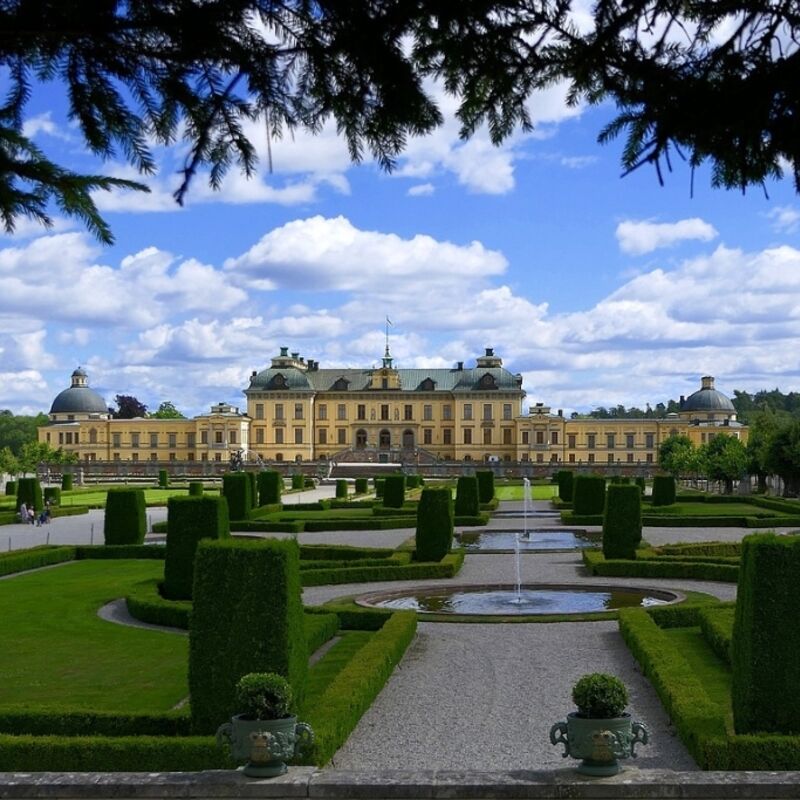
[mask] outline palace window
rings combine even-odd
[[[234,431],[230,431],[229,434],[229,443],[232,444],[236,444],[237,442],[237,433]]]
[[[576,435],[574,434],[568,434],[568,448],[573,449],[576,447]]]
[[[633,449],[634,447],[635,434],[630,433],[625,435],[626,439],[626,449]]]
[[[509,428],[503,428],[503,445],[512,445],[512,430]]]
[[[121,433],[112,433],[112,446],[117,448],[121,446]]]
[[[483,445],[492,445],[492,428],[487,428],[483,430]]]
[[[201,433],[201,444],[208,444],[208,431],[206,430],[202,430]],[[155,446],[152,443],[151,441],[151,446]]]
[[[529,432],[527,431],[523,431],[522,434],[522,444],[527,445],[529,444]]]
[[[606,445],[608,449],[613,449],[615,446],[615,433],[607,433],[606,436]],[[613,457],[609,459],[609,460],[613,460]]]
[[[215,431],[215,443],[218,444],[223,444],[223,432],[219,431]]]
[[[590,450],[596,448],[596,434],[592,433],[587,435],[587,445]]]
[[[196,435],[193,431],[187,434],[187,448],[194,448],[196,445]]]
[[[466,445],[472,445],[472,429],[464,429],[463,433],[464,443]]]
[[[357,420],[366,420],[366,408],[365,404],[358,404],[357,409]]]
[[[138,448],[140,445],[140,435],[137,431],[131,434],[131,446],[134,448]]]
[[[423,405],[423,420],[428,421],[433,420],[433,406],[429,404]]]
[[[652,449],[654,446],[654,433],[645,433],[645,447],[648,449]]]
[[[347,420],[347,409],[346,404],[337,404],[337,420]]]
[[[284,430],[281,428],[276,428],[275,431],[275,444],[284,444]]]
[[[255,403],[255,419],[264,419],[264,403]]]
[[[448,405],[444,405],[442,408],[442,419],[448,421],[452,419],[452,406]]]
[[[256,444],[264,444],[265,439],[264,438],[264,428],[256,428]]]
[[[294,428],[294,436],[295,444],[303,444],[303,428]]]
[[[559,441],[559,435],[558,431],[551,431],[551,444],[556,445],[558,445]]]
[[[503,405],[503,420],[512,420],[512,404],[507,403]]]
[[[443,444],[448,445],[452,445],[452,429],[447,428],[443,430]]]
[[[150,455],[150,461],[152,461],[154,462],[158,460],[158,456],[157,453],[153,452],[151,452]]]
[[[274,415],[274,419],[279,420],[284,420],[284,405],[281,403],[276,403]]]
[[[430,445],[432,444],[433,438],[432,440],[433,430],[430,428],[423,428],[423,444]]]
[[[319,431],[319,444],[323,445],[327,444],[327,429],[321,428]]]
[[[380,420],[390,420],[389,408],[389,404],[382,404],[380,407]]]
[[[473,408],[471,403],[465,403],[463,407],[463,416],[464,420],[472,420],[473,416],[472,414]]]
[[[176,446],[177,438],[177,434],[175,433],[169,433],[168,436],[168,442],[169,442],[168,446],[171,448],[175,448]]]
[[[303,409],[303,403],[295,403],[294,408],[294,420],[301,420],[304,418]]]
[[[540,445],[545,443],[544,442],[544,432],[542,431],[536,431],[536,444]]]
[[[404,404],[404,420],[413,420],[413,406],[410,404]]]
[[[318,407],[318,420],[327,420],[327,404],[320,404]]]

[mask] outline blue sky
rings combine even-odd
[[[567,108],[557,86],[531,102],[537,128],[494,149],[483,131],[467,143],[460,142],[452,115],[435,135],[413,141],[390,176],[368,161],[354,167],[332,127],[315,137],[304,134],[272,143],[273,173],[264,158],[254,181],[232,172],[218,194],[198,178],[183,210],[172,202],[183,147],[156,149],[160,169],[149,196],[122,192],[96,198],[118,239],[112,247],[101,247],[77,223],[58,218],[51,232],[22,221],[15,236],[0,236],[0,406],[22,414],[46,410],[78,364],[88,371],[92,387],[111,401],[116,393],[135,395],[153,410],[166,399],[190,416],[221,400],[245,407],[242,391],[252,370],[263,369],[282,344],[329,367],[378,364],[383,350],[384,318],[390,316],[392,352],[399,367],[442,367],[473,359],[491,345],[510,370],[523,373],[528,400],[571,411],[605,405],[658,403],[696,390],[701,375],[713,374],[720,390],[800,389],[797,349],[800,310],[800,205],[789,179],[744,194],[712,189],[706,168],[696,173],[692,195],[689,169],[678,161],[662,188],[651,169],[620,178],[621,141],[600,147],[595,136],[612,115],[611,108]],[[52,158],[75,168],[135,177],[123,161],[100,164],[85,152],[78,132],[68,123],[58,86],[40,89],[30,104],[26,130]],[[266,155],[264,132],[253,126],[260,154]]]

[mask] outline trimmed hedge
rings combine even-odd
[[[307,649],[309,657],[336,635],[340,627],[339,619],[337,615],[333,613],[325,614],[304,614],[303,620],[305,636],[307,644]]]
[[[161,488],[169,488],[169,475],[167,469],[159,469],[158,474],[158,486]]]
[[[800,611],[800,537],[785,537],[772,534],[747,536],[743,541],[740,577],[738,589],[732,647],[732,691],[734,726],[738,734],[762,732],[797,735],[800,731],[800,635],[796,624]]]
[[[373,482],[374,482],[375,494],[377,499],[381,499],[384,497],[385,485],[385,478],[375,478]]]
[[[252,511],[258,504],[258,496],[257,473],[253,471],[247,471],[246,474],[250,483],[250,507],[249,511]]]
[[[706,641],[718,657],[730,666],[732,661],[731,656],[731,646],[735,613],[735,603],[723,604],[701,610],[699,614],[699,625]]]
[[[106,499],[106,507],[104,523],[104,540],[106,545],[143,544],[146,532],[146,509],[143,489],[115,488],[108,491]]]
[[[140,583],[125,599],[128,611],[135,619],[152,624],[188,630],[192,604],[189,600],[167,600],[161,594],[159,588],[161,584],[157,579]]]
[[[61,491],[60,487],[44,487],[44,500],[46,505],[48,501],[52,505],[60,506],[61,498]]]
[[[626,559],[606,560],[600,552],[585,549],[582,553],[584,564],[591,574],[600,576],[617,577],[682,578],[688,579],[727,582],[736,582],[739,574],[739,566],[702,562],[688,562],[647,558],[638,553],[635,561]]]
[[[641,540],[642,531],[641,516],[641,493],[638,487],[630,485],[615,484],[608,487],[603,526],[602,551],[606,559],[635,559],[637,546]]]
[[[279,472],[270,470],[260,471],[257,478],[259,506],[264,506],[278,504],[281,502],[281,495],[283,487],[283,480],[282,476]]]
[[[739,557],[741,554],[741,542],[700,542],[698,543],[681,543],[661,545],[656,549],[659,554],[671,555],[703,556],[716,557]]]
[[[72,473],[63,473],[62,476],[61,485],[62,491],[69,491],[73,489],[73,483],[74,477]]]
[[[573,515],[578,516],[599,515],[603,514],[605,503],[606,482],[604,476],[584,475],[576,475],[573,484]]]
[[[398,508],[402,508],[405,500],[405,491],[406,483],[404,475],[389,475],[384,480],[383,501],[383,505],[387,507]]]
[[[283,532],[298,533],[305,530],[305,522],[301,520],[270,521],[260,520],[238,520],[231,523],[232,530],[236,532]]]
[[[17,489],[17,481],[8,480],[5,485],[5,496],[12,496],[16,495]]]
[[[74,709],[58,707],[46,708],[37,707],[31,710],[24,708],[9,708],[0,710],[0,733],[40,736],[77,736],[85,735],[100,736],[184,736],[189,734],[189,716],[184,712],[168,712],[164,714],[132,714]]]
[[[423,489],[417,511],[415,541],[416,553],[418,561],[439,561],[451,551],[454,528],[454,513],[452,495],[450,489],[444,488]]]
[[[390,558],[395,552],[386,548],[371,548],[342,545],[309,544],[311,545],[300,545],[300,559],[308,561],[336,561],[345,560],[350,561],[364,559],[383,559]]]
[[[667,506],[676,503],[676,482],[674,477],[665,475],[658,475],[653,478],[652,497],[652,506]]]
[[[43,508],[43,500],[42,489],[38,478],[20,478],[17,482],[17,490],[16,494],[17,504],[17,509],[23,502],[29,509],[33,507],[38,514]]]
[[[355,494],[366,494],[368,491],[368,478],[355,478]]]
[[[230,520],[245,520],[249,518],[252,507],[251,481],[246,472],[231,472],[223,475],[222,495],[227,499]]]
[[[642,497],[644,497],[646,489],[646,481],[644,477],[636,477],[634,480],[635,484],[640,490]]]
[[[476,471],[475,476],[478,482],[479,503],[483,504],[490,503],[494,497],[495,491],[494,472],[490,470]]]
[[[455,515],[460,516],[476,516],[480,513],[479,490],[477,476],[459,476],[457,483],[455,505]]]
[[[574,495],[574,480],[575,476],[572,470],[559,470],[555,475],[558,486],[558,495],[561,500],[565,502],[572,502]]]
[[[356,519],[350,518],[315,520],[304,520],[304,530],[308,532],[343,530],[386,530],[400,528],[412,528],[415,520],[411,514],[397,517],[377,517]]]
[[[189,483],[188,489],[188,493],[190,497],[202,497],[204,493],[204,487],[202,482],[197,481],[193,481]]]
[[[149,559],[158,560],[164,560],[166,556],[166,545],[158,545],[130,544],[132,545],[79,545],[75,547],[75,557],[79,560]]]
[[[237,711],[234,689],[239,678],[250,672],[277,672],[288,679],[298,702],[302,699],[308,664],[306,643],[303,634],[303,613],[300,590],[299,549],[294,540],[247,541],[224,539],[200,541],[197,551],[190,632],[189,680],[193,731],[210,732]]]
[[[375,566],[361,566],[308,569],[301,571],[301,581],[303,586],[310,586],[403,580],[416,580],[440,578],[453,578],[458,572],[463,564],[464,554],[461,550],[447,555],[439,562],[410,561],[407,553],[404,560],[399,553],[390,562]]]
[[[194,575],[194,562],[197,545],[201,539],[221,539],[230,537],[230,528],[226,498],[219,496],[205,496],[203,497],[170,497],[168,503],[168,528],[167,533],[163,593],[167,599],[188,600],[192,598],[192,590]]]
[[[75,547],[65,546],[50,546],[47,545],[24,550],[12,551],[0,555],[0,576],[7,575],[51,565],[70,561],[75,559],[76,552]]]
[[[303,490],[305,487],[305,478],[303,474],[293,474],[291,477],[291,486],[292,490]]]
[[[348,482],[344,479],[337,479],[335,487],[335,494],[336,498],[340,499],[347,498],[348,494]]]

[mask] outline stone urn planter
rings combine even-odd
[[[628,700],[627,691],[621,681],[613,676],[597,673],[581,677],[573,689],[573,696],[579,711],[568,714],[566,720],[558,722],[551,727],[550,740],[553,745],[564,744],[563,758],[569,756],[582,760],[577,769],[579,773],[595,777],[605,777],[617,774],[622,768],[617,760],[636,756],[635,747],[638,743],[647,744],[649,738],[647,729],[642,723],[633,721],[630,715],[623,712]]]
[[[314,737],[311,727],[288,713],[291,702],[291,687],[283,677],[274,673],[250,673],[240,680],[236,688],[237,700],[245,711],[232,717],[231,721],[220,726],[216,733],[218,745],[229,745],[234,760],[247,762],[243,770],[245,775],[262,778],[279,776],[287,771],[286,761],[302,753],[313,743]]]

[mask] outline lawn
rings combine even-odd
[[[500,500],[513,500],[522,501],[524,498],[523,491],[525,486],[519,485],[499,486],[495,485],[495,495]],[[558,490],[557,485],[554,484],[550,485],[534,485],[531,487],[532,493],[533,500],[548,500],[557,496]]]
[[[678,516],[711,516],[715,517],[730,516],[744,517],[763,516],[778,516],[780,512],[772,511],[744,502],[719,503],[697,502],[680,502],[667,506],[653,506],[645,503],[642,510],[644,514],[651,515]]]
[[[141,713],[167,712],[188,695],[187,674],[188,636],[133,628],[102,621],[95,613],[105,603],[124,596],[136,584],[163,575],[163,561],[81,561],[0,580],[0,609],[5,645],[0,648],[0,706],[55,707]]]
[[[85,506],[104,507],[106,502],[107,489],[82,490],[62,492],[60,505],[65,506]],[[166,505],[169,498],[175,496],[187,496],[189,488],[170,488],[166,489],[154,488],[144,488],[145,501],[147,505]],[[219,494],[217,489],[205,490],[204,494]],[[122,487],[118,488],[138,488],[134,486]]]

